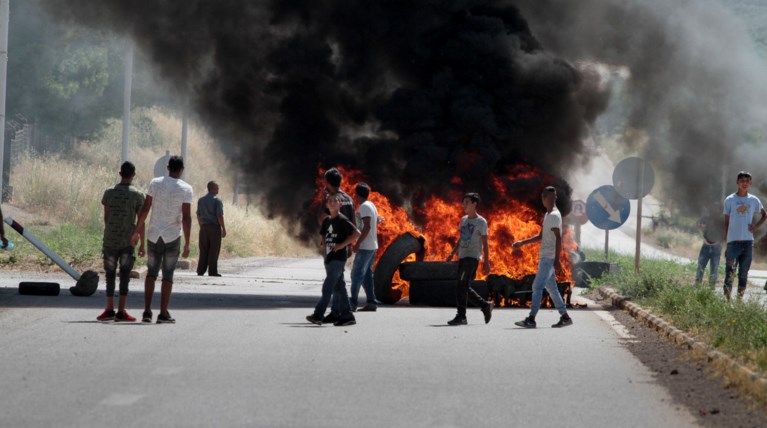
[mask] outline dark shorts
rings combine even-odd
[[[148,241],[147,250],[147,269],[148,267],[147,277],[157,278],[161,266],[162,268],[162,281],[173,283],[173,276],[180,253],[180,247],[181,237],[169,243],[165,243],[161,237],[156,243]]]

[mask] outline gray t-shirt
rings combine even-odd
[[[554,233],[551,229],[556,228],[560,229],[560,238],[562,233],[562,218],[560,213],[555,206],[551,213],[546,213],[544,219],[542,227],[542,239],[540,249],[540,258],[551,259],[556,259],[556,237]]]
[[[200,217],[200,223],[203,225],[219,225],[218,217],[223,217],[224,214],[222,201],[213,193],[209,193],[199,199],[198,201],[196,214]]]
[[[483,243],[482,236],[488,236],[488,226],[487,222],[483,217],[478,215],[475,219],[464,216],[461,220],[459,229],[460,235],[458,258],[474,258],[478,260],[482,259],[482,247]]]
[[[737,193],[734,193],[725,198],[723,214],[729,217],[729,222],[727,234],[727,242],[740,241],[754,241],[753,233],[748,230],[748,226],[752,224],[754,216],[761,211],[763,207],[760,200],[756,196],[749,194],[743,197],[737,195]]]

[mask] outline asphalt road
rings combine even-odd
[[[178,272],[171,310],[177,325],[96,323],[104,303],[103,281],[98,294],[85,298],[71,296],[66,289],[74,282],[65,275],[0,273],[0,427],[74,426],[269,426],[322,427],[367,426],[448,427],[501,426],[576,427],[697,426],[692,412],[675,402],[649,369],[627,350],[626,343],[632,340],[606,310],[595,306],[571,312],[576,325],[563,329],[548,328],[559,317],[554,310],[541,311],[538,330],[517,329],[513,323],[526,315],[525,309],[496,309],[491,324],[485,325],[478,310],[469,311],[469,326],[449,327],[444,323],[454,315],[454,309],[413,307],[403,304],[381,308],[377,313],[357,313],[358,325],[346,327],[314,326],[304,320],[318,299],[323,272],[320,259],[256,258],[222,262],[222,278],[197,277],[193,272]],[[21,296],[16,292],[19,280],[59,280],[65,288],[58,297]],[[143,301],[142,282],[133,280],[128,311],[139,317]]]

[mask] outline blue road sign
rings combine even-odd
[[[588,218],[597,228],[605,230],[615,229],[621,226],[628,218],[630,211],[630,203],[628,199],[620,195],[613,186],[607,185],[598,188],[591,193],[587,199],[586,206],[586,211]]]

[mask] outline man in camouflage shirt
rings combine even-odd
[[[105,191],[101,201],[104,207],[104,221],[105,225],[103,241],[103,256],[106,281],[107,306],[104,312],[96,318],[100,321],[135,321],[136,319],[127,313],[125,309],[130,274],[135,262],[134,248],[131,244],[131,237],[136,225],[137,214],[143,205],[145,200],[144,194],[130,184],[135,176],[135,166],[130,162],[123,162],[120,170],[121,182],[115,186]],[[118,312],[114,311],[114,296],[118,261],[119,263],[119,297]],[[139,255],[144,256],[144,239],[141,235],[139,250]],[[141,229],[143,235],[143,226]]]

